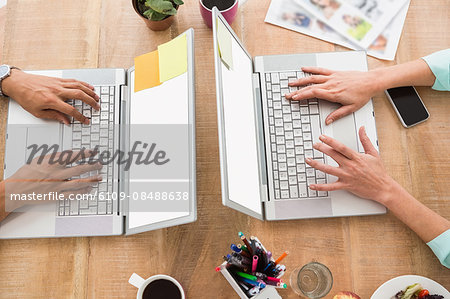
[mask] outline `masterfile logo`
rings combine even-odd
[[[41,145],[33,144],[27,147],[30,152],[26,163],[31,164],[36,157],[37,164],[42,164],[45,156],[49,155],[48,164],[52,165],[55,164],[65,165],[70,164],[74,161],[81,161],[88,164],[101,163],[103,166],[117,161],[117,165],[124,165],[124,170],[128,171],[133,161],[137,165],[148,165],[153,164],[157,166],[163,165],[169,162],[170,160],[164,150],[157,150],[157,144],[155,143],[150,144],[139,141],[135,141],[130,151],[126,152],[119,150],[112,152],[109,150],[100,150],[100,146],[96,146],[93,150],[84,148],[78,151],[68,150],[60,151],[60,146],[57,144],[51,145],[45,144]]]
[[[96,210],[108,213],[122,201],[126,201],[128,212],[187,212],[190,207],[192,163],[190,151],[195,149],[190,140],[190,125],[170,124],[154,124],[112,125],[110,132],[99,130],[91,131],[89,126],[81,127],[80,133],[73,127],[57,126],[53,124],[36,126],[30,131],[26,125],[17,124],[8,126],[8,136],[14,136],[17,146],[6,148],[6,179],[5,188],[6,208],[9,212],[38,211],[46,206],[31,207],[39,202],[56,203],[59,215],[69,212],[71,216],[78,206],[79,215]]]

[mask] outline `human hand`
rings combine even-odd
[[[342,106],[331,113],[326,117],[325,122],[327,125],[351,113],[356,111],[366,104],[374,94],[378,92],[378,87],[373,73],[369,72],[351,71],[334,71],[317,67],[303,67],[301,71],[314,74],[311,76],[302,78],[290,83],[289,86],[306,86],[285,96],[291,100],[303,100],[313,98],[317,98],[341,104]]]
[[[334,167],[317,161],[310,158],[305,159],[308,165],[328,174],[338,177],[336,182],[325,184],[312,184],[308,187],[313,190],[324,191],[331,191],[343,189],[347,190],[360,197],[377,201],[381,203],[387,198],[390,193],[398,184],[387,174],[380,157],[378,153],[367,136],[364,127],[359,128],[359,137],[364,148],[365,152],[364,154],[356,152],[335,139],[323,135],[318,138],[324,143],[317,143],[312,146],[319,151],[330,157],[338,163],[339,167]]]
[[[57,120],[66,124],[70,123],[68,116],[70,116],[84,124],[89,124],[89,119],[84,116],[71,105],[64,101],[71,99],[80,100],[98,110],[100,107],[98,102],[99,96],[95,94],[94,87],[87,83],[71,79],[65,79],[36,75],[28,74],[17,69],[13,69],[10,76],[2,81],[2,89],[5,94],[12,98],[17,102],[26,110],[38,118],[51,119]]]
[[[70,164],[74,163],[94,157],[97,153],[89,150],[83,150],[74,152],[70,151],[61,152],[38,157],[33,159],[30,164],[26,164],[10,177],[4,181],[5,185],[5,200],[8,211],[12,211],[28,203],[34,203],[37,201],[25,200],[14,200],[14,194],[18,194],[23,197],[34,194],[35,196],[39,194],[43,196],[52,192],[64,195],[64,198],[69,198],[70,195],[83,194],[89,193],[94,185],[103,179],[101,176],[97,175],[76,179],[70,179],[92,171],[99,171],[103,166],[98,162],[94,162],[85,164],[81,164],[71,167]],[[47,200],[41,200],[44,202],[50,202]],[[67,152],[72,154],[68,157]]]

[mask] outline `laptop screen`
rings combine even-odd
[[[228,189],[228,199],[258,214],[262,213],[259,176],[259,170],[255,122],[256,122],[252,82],[253,67],[252,60],[225,24],[222,18],[217,17],[216,33],[219,49],[214,49],[219,51],[221,57],[219,71],[221,78],[223,121],[222,126],[225,139],[221,147],[225,147],[226,157],[221,156],[226,162],[226,166]]]

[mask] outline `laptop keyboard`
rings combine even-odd
[[[95,91],[100,97],[100,110],[97,111],[87,104],[78,100],[72,100],[68,102],[86,117],[90,119],[90,125],[85,125],[74,119],[71,124],[72,130],[72,149],[76,151],[83,148],[90,149],[94,149],[97,145],[100,152],[107,151],[113,154],[114,144],[114,116],[115,86],[95,86]],[[103,166],[99,173],[102,177],[102,181],[94,185],[90,194],[89,199],[59,201],[58,216],[66,216],[105,215],[114,213],[111,198],[113,190],[113,163]],[[98,175],[95,171],[72,178],[86,178],[92,175]]]
[[[324,162],[323,154],[312,147],[313,143],[318,142],[321,134],[321,119],[319,111],[319,104],[317,99],[311,99],[299,102],[287,100],[284,95],[299,89],[295,87],[289,87],[288,83],[309,75],[308,73],[291,71],[293,72],[265,73],[269,127],[271,161],[272,165],[273,187],[275,199],[287,199],[310,198],[327,197],[329,192],[312,190],[308,188],[308,184],[323,184],[327,182],[326,175],[322,172],[308,166],[304,159],[309,157]]]

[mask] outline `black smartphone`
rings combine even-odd
[[[413,86],[408,86],[406,87],[402,87],[392,88],[385,91],[388,98],[392,104],[401,122],[404,127],[408,128],[417,124],[421,123],[429,118],[429,113],[416,90]]]

